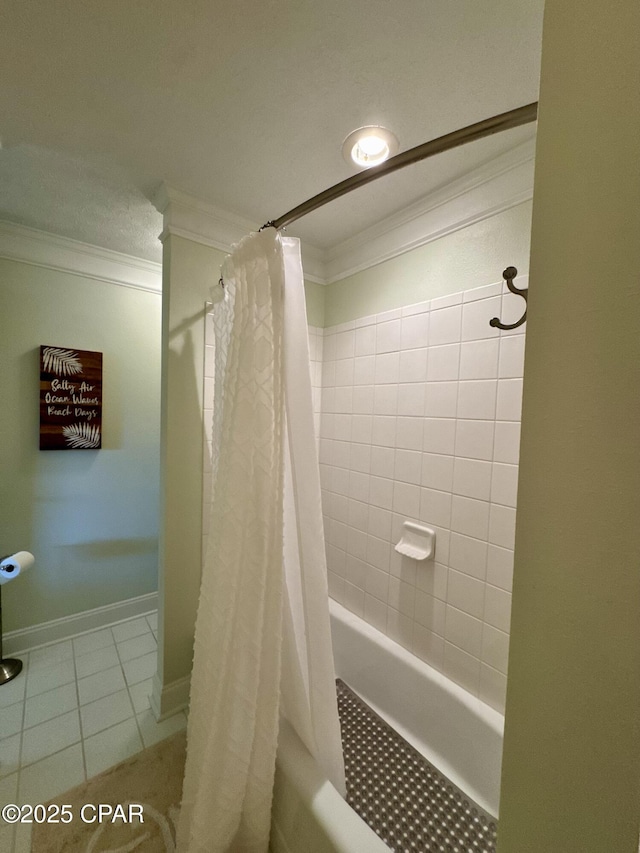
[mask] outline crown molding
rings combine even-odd
[[[248,234],[257,230],[260,226],[256,223],[192,196],[162,182],[155,195],[153,202],[157,210],[163,214],[163,231],[160,237],[162,241],[171,234],[203,244],[227,253],[231,251],[232,247]],[[305,279],[321,284],[325,284],[323,252],[314,246],[301,242],[301,250]]]
[[[394,215],[325,251],[324,256],[324,271],[326,284],[340,280],[495,215],[532,198],[535,149],[535,140],[531,139],[486,163]]]
[[[163,214],[163,231],[160,238],[163,241],[167,234],[175,234],[217,249],[224,252],[229,252],[233,244],[237,243],[247,234],[258,229],[255,223],[210,204],[170,186],[163,182],[158,189],[153,200],[156,209]]]
[[[487,163],[393,216],[327,250],[300,241],[305,279],[320,284],[328,284],[340,280],[497,214],[532,198],[535,140],[531,139]],[[0,257],[6,258],[118,285],[156,293],[162,291],[162,266],[163,265],[0,219]],[[156,193],[154,204],[163,215],[162,241],[170,233],[210,246],[226,253],[247,234],[256,230],[256,224],[184,193],[163,183]]]
[[[301,256],[305,280],[318,284],[324,285],[327,283],[325,273],[324,251],[314,245],[301,240]]]
[[[99,247],[4,220],[0,220],[0,257],[22,262],[36,266],[81,276],[86,278],[159,294],[162,290],[162,265],[157,263]]]
[[[331,284],[505,211],[532,198],[535,149],[535,139],[533,138],[482,165],[381,222],[326,250],[301,241],[301,249],[305,279],[321,284]],[[256,230],[256,224],[162,183],[153,202],[164,217],[163,239],[169,232],[227,252],[248,233]]]

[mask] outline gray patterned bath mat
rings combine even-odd
[[[495,853],[496,845],[497,821],[456,787],[358,697],[345,683],[337,679],[337,689],[347,787],[347,802],[395,853]]]

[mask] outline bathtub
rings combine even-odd
[[[330,601],[333,644],[336,674],[374,710],[468,796],[493,816],[498,816],[503,727],[502,716],[334,601]],[[389,849],[347,804],[325,777],[293,730],[284,722],[281,728],[275,779],[270,853],[389,853]]]

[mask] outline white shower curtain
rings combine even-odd
[[[197,618],[189,718],[187,758],[177,842],[178,853],[267,853],[279,715],[285,715],[335,786],[344,793],[344,778],[331,645],[318,468],[315,446],[303,282],[298,241],[268,229],[243,239],[224,264],[225,297],[214,309],[216,375],[215,380],[212,514]]]

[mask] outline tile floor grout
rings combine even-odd
[[[12,687],[16,697],[0,707],[0,787],[14,802],[44,802],[186,726],[186,715],[181,711],[159,724],[153,719],[148,699],[157,655],[157,614],[147,613],[62,640],[17,653],[23,661],[23,672],[8,685],[22,682],[21,688]],[[0,821],[0,846],[5,850],[5,842],[10,839],[7,853],[26,853],[30,848],[30,833],[26,827],[8,827]],[[15,730],[15,717],[4,732],[1,722],[18,704],[22,704],[19,731]],[[47,716],[46,696],[54,705],[52,716]],[[61,679],[73,678],[54,685],[56,669]],[[3,773],[2,765],[9,762],[9,773]],[[58,743],[46,743],[50,737],[59,738]],[[69,695],[73,683],[73,702]]]
[[[53,646],[69,643],[73,644],[95,634],[106,632],[127,624],[131,622],[143,619],[157,619],[157,610],[150,611],[134,616],[101,626],[101,627],[83,631],[65,638],[51,641],[33,646],[12,651],[10,656],[20,658],[27,654],[31,654],[43,651]],[[158,629],[149,627],[155,638]]]
[[[84,731],[82,721],[82,715],[80,712],[80,694],[79,690],[77,664],[75,650],[73,640],[71,641],[74,665],[75,681],[75,689],[78,713],[80,732],[80,737],[81,753],[84,776],[86,780],[88,777],[86,755],[84,744]],[[20,791],[20,778],[18,778],[18,791]],[[26,712],[26,699],[25,701],[25,714]]]
[[[144,746],[144,738],[138,721],[138,717],[131,696],[129,688],[129,684],[126,678],[126,672],[125,674],[123,663],[120,652],[118,648],[118,643],[116,643],[116,651],[120,664],[121,669],[126,685],[127,696],[134,712],[134,718],[140,740]],[[156,647],[157,649],[157,642]]]

